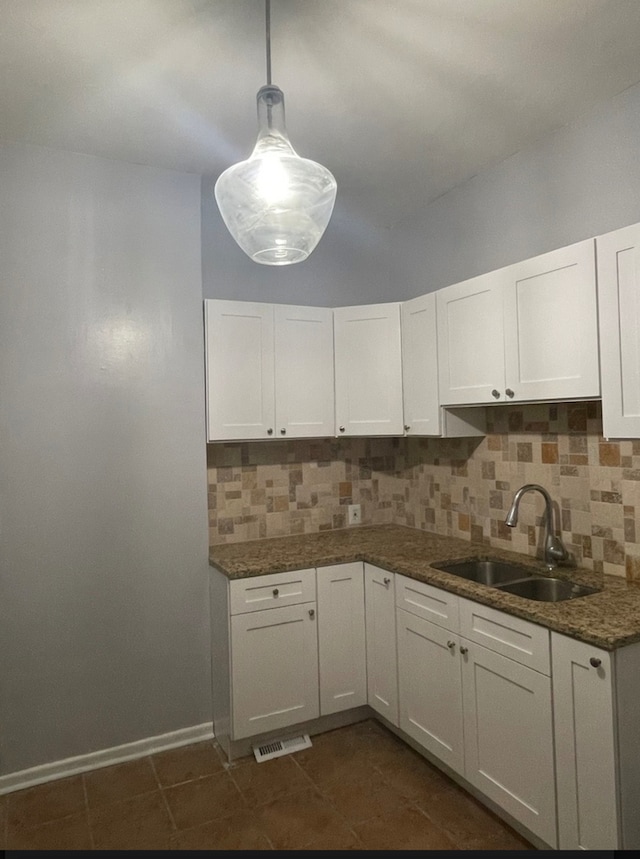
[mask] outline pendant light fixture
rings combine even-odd
[[[318,163],[298,156],[290,143],[285,125],[283,92],[271,80],[270,15],[270,0],[265,0],[267,85],[258,90],[257,101],[259,131],[255,146],[249,158],[230,167],[221,174],[215,185],[215,197],[225,225],[242,250],[256,262],[268,265],[287,265],[305,260],[317,245],[331,217],[338,186],[331,172]]]

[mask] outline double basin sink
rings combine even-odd
[[[558,578],[538,575],[529,568],[498,560],[477,558],[462,561],[437,563],[430,564],[435,569],[479,583],[528,599],[546,602],[557,602],[589,595],[598,592],[598,588],[593,588]]]

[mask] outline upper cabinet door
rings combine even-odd
[[[268,304],[217,300],[205,300],[207,403],[207,437],[209,441],[232,439],[266,439],[274,434],[274,355],[273,306]]]
[[[506,378],[506,394],[508,399],[523,400],[576,399],[600,396],[598,349],[598,332],[594,240],[590,239],[513,265],[502,270],[506,283],[504,294],[504,315]]]
[[[448,404],[484,403],[499,400],[505,400],[503,334],[503,282],[500,272],[493,272],[441,289],[436,293],[440,403]]]
[[[334,310],[336,412],[337,435],[367,436],[403,434],[402,369],[400,319],[400,303],[383,304],[338,308]]]
[[[603,424],[603,436],[610,438],[640,438],[640,223],[597,237],[599,324],[600,328]]]
[[[333,436],[335,431],[334,402],[333,311],[329,308],[301,307],[276,304],[275,311],[276,437],[310,437]]]
[[[404,408],[405,432],[409,435],[439,435],[441,431],[438,391],[438,364],[436,310],[436,293],[429,294],[404,302],[401,307]]]

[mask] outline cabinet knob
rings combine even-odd
[[[514,396],[514,392],[512,389],[508,388],[507,388],[505,392],[507,397],[509,398],[513,398]]]
[[[496,389],[494,388],[491,392],[491,394],[494,398],[499,399],[500,397],[500,392]]]
[[[460,652],[462,655],[466,655],[468,651],[468,648],[464,646],[461,646],[460,648]]]
[[[455,642],[450,640],[450,641],[447,642],[447,647],[451,650],[453,650],[455,647]]]
[[[410,425],[404,425],[404,429],[406,433],[407,432],[411,429]]]
[[[391,580],[389,577],[385,577],[383,580],[385,587],[389,587]]]
[[[279,590],[278,588],[274,588],[273,591],[273,595],[274,597],[278,597],[279,595]]]
[[[345,428],[344,426],[340,426],[339,429],[340,432],[345,432]]]
[[[315,611],[314,609],[310,609],[308,613],[309,613],[309,617],[313,619],[315,616]]]
[[[273,433],[273,428],[268,428],[267,430],[267,434],[270,435],[274,434]]]
[[[595,668],[599,668],[600,667],[602,663],[600,658],[595,657],[591,657],[589,661],[590,661],[591,666]]]
[[[286,428],[281,428],[280,433],[283,435],[287,434],[286,433]]]

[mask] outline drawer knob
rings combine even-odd
[[[274,588],[273,591],[273,595],[274,597],[278,597],[279,595],[279,590],[278,588]]]
[[[589,661],[590,661],[591,666],[595,668],[599,668],[600,667],[602,663],[600,658],[595,657],[591,657]]]
[[[309,613],[309,617],[313,619],[315,616],[315,611],[314,609],[310,609],[308,613]]]
[[[286,428],[281,428],[280,433],[283,435],[287,434],[286,433]]]
[[[267,430],[267,434],[270,435],[274,434],[273,433],[273,428],[268,428]]]
[[[451,650],[453,650],[455,647],[455,642],[450,640],[450,641],[447,642],[447,647]]]
[[[406,433],[407,432],[411,429],[410,425],[404,425],[404,429]]]
[[[340,432],[345,432],[345,426],[340,426],[339,429]]]
[[[491,392],[491,394],[495,399],[499,399],[500,398],[500,394],[498,390],[494,388]]]
[[[464,646],[461,646],[460,648],[460,652],[462,655],[466,655],[468,652],[468,648]]]
[[[389,577],[385,577],[383,580],[385,587],[389,587],[391,580]]]
[[[509,388],[507,388],[505,392],[507,397],[509,398],[513,398],[514,396],[515,395],[513,390]]]

